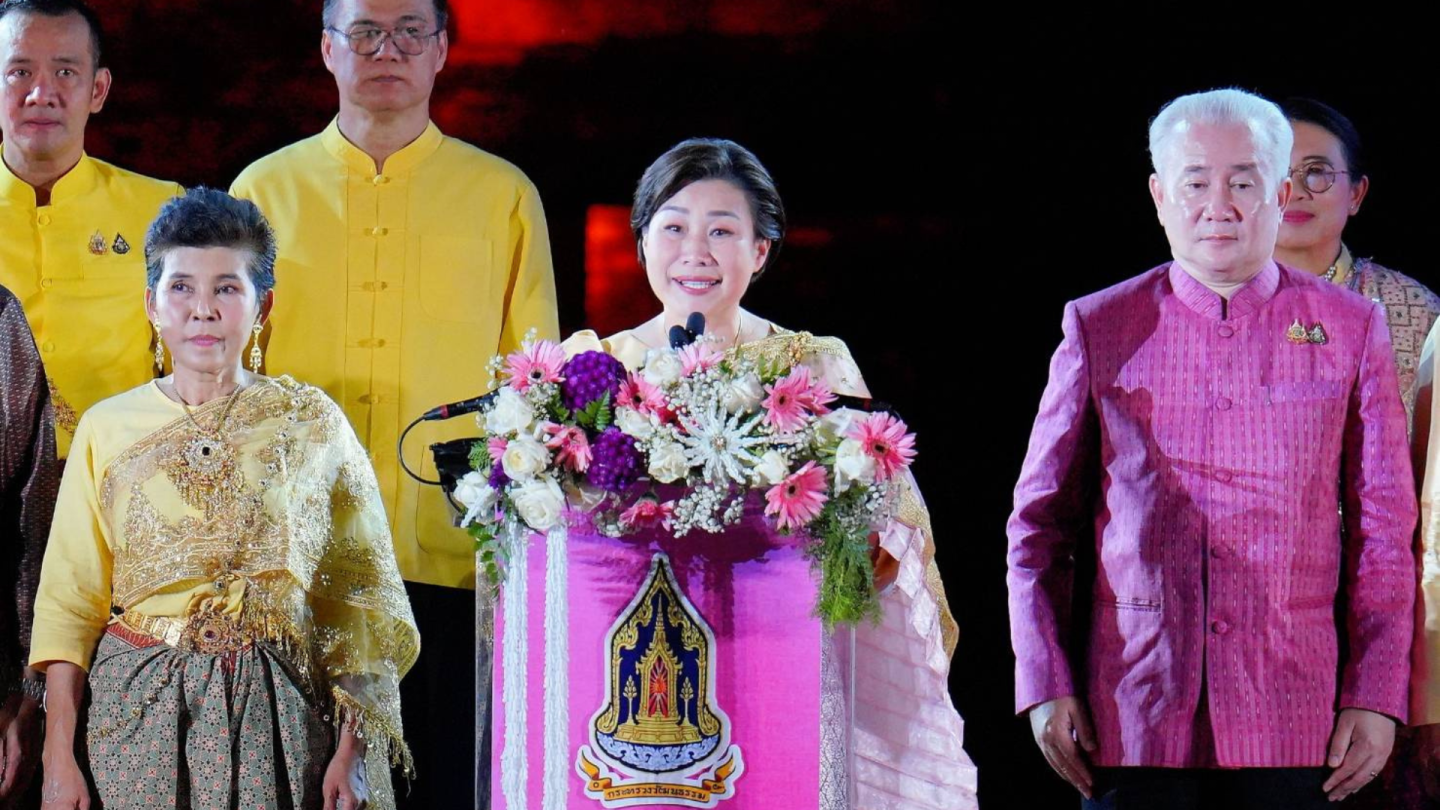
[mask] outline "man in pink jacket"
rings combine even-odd
[[[1359,789],[1380,770],[1391,750],[1396,722],[1405,720],[1416,564],[1411,549],[1417,507],[1384,307],[1309,275],[1275,264],[1271,257],[1290,184],[1291,129],[1275,104],[1239,90],[1222,90],[1177,98],[1150,126],[1151,191],[1174,261],[1065,306],[1062,343],[1054,356],[1008,523],[1010,614],[1017,668],[1017,712],[1028,713],[1038,744],[1054,769],[1084,794],[1086,808],[1320,808]]]

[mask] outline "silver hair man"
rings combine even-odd
[[[1265,177],[1278,183],[1288,176],[1290,154],[1293,142],[1293,132],[1289,122],[1277,104],[1259,96],[1236,88],[1214,90],[1181,96],[1168,103],[1152,121],[1149,130],[1149,149],[1156,174],[1163,176],[1168,151],[1176,135],[1182,135],[1196,124],[1220,125],[1241,124],[1250,129]]]

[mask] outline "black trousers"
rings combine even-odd
[[[406,737],[415,761],[417,776],[408,787],[397,770],[394,781],[398,808],[406,810],[471,807],[474,803],[476,742],[474,731],[475,705],[475,593],[468,590],[405,582],[421,637],[421,652],[415,666],[401,682],[402,718]]]
[[[1274,768],[1196,769],[1122,767],[1096,769],[1095,800],[1082,800],[1083,810],[1320,810],[1333,807],[1321,788],[1331,770],[1327,768]]]

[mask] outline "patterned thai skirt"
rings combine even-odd
[[[321,782],[333,748],[333,724],[311,703],[290,665],[266,641],[241,638],[220,639],[202,650],[190,645],[173,646],[158,638],[119,623],[110,625],[101,642],[90,675],[92,702],[88,716],[88,752],[94,781],[105,809],[166,807],[193,810],[240,807],[270,810],[305,810],[322,807]]]

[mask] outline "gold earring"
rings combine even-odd
[[[260,338],[263,327],[263,323],[257,319],[252,329],[253,337],[254,342],[251,349],[249,358],[252,371],[258,374],[263,363],[263,354],[260,345]]]
[[[153,323],[155,334],[155,343],[154,360],[158,372],[163,374],[164,368],[164,346],[161,334],[161,327],[158,319]]]

